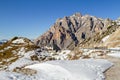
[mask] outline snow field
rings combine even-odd
[[[4,72],[0,73],[0,78],[3,79],[5,78],[5,80],[104,80],[105,78],[105,76],[103,74],[104,71],[113,65],[112,63],[106,60],[100,59],[80,59],[82,60],[66,61],[62,60],[56,61],[50,61],[42,63],[30,65],[25,67],[25,68],[29,68],[37,71],[37,74],[32,75],[32,76],[15,73]],[[11,75],[8,75],[9,74]]]

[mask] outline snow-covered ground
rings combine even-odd
[[[50,61],[42,63],[30,65],[25,67],[25,68],[29,68],[37,71],[37,73],[32,75],[26,75],[21,73],[9,72],[1,71],[0,74],[0,79],[3,80],[104,80],[105,76],[104,77],[103,72],[107,69],[112,66],[112,63],[106,60],[100,59],[82,59],[80,60],[66,61],[62,60],[56,61]]]

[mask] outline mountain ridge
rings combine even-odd
[[[54,46],[54,44],[58,46],[61,49],[69,49],[69,47],[72,43],[72,47],[78,46],[78,44],[79,44],[85,40],[91,38],[98,33],[100,34],[106,31],[109,26],[116,25],[116,22],[112,20],[108,19],[104,19],[98,18],[94,16],[87,15],[83,15],[79,13],[76,13],[71,16],[67,16],[62,18],[57,19],[53,26],[51,26],[51,28],[49,30],[39,37],[34,41],[36,45],[43,47],[46,46]]]

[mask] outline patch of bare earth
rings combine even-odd
[[[105,72],[106,79],[104,80],[120,80],[120,58],[111,57],[107,56],[106,59],[112,62],[114,65],[109,69]]]

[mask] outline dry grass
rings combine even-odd
[[[107,43],[107,45],[110,49],[112,47],[116,47],[120,46],[120,41],[117,41],[113,42]]]
[[[13,72],[22,73],[26,75],[33,75],[37,73],[37,71],[32,69],[26,68],[21,68],[23,67],[19,68],[21,67],[16,67],[13,71]]]

